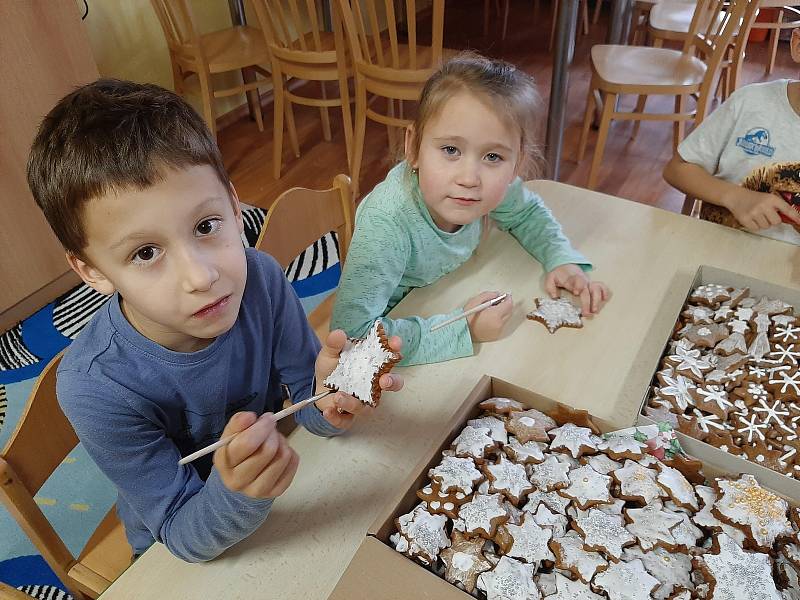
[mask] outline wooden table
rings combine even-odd
[[[301,457],[300,469],[289,491],[276,502],[264,527],[211,563],[196,565],[181,562],[159,544],[152,547],[102,595],[103,600],[154,598],[281,598],[320,600],[327,598],[384,501],[408,475],[424,452],[441,439],[440,429],[485,372],[563,402],[582,407],[622,425],[633,423],[654,364],[649,359],[661,346],[648,340],[650,329],[667,326],[673,317],[656,314],[664,296],[684,295],[699,264],[708,264],[793,287],[800,281],[800,250],[796,247],[606,195],[550,181],[536,181],[530,186],[542,194],[575,245],[596,263],[596,278],[607,281],[616,295],[600,315],[580,330],[561,330],[551,336],[543,326],[523,319],[535,296],[543,295],[541,267],[507,234],[494,230],[473,259],[429,288],[416,290],[398,305],[392,315],[445,313],[482,289],[511,291],[515,301],[514,315],[504,340],[482,346],[473,357],[444,363],[401,369],[407,384],[402,392],[385,396],[378,411],[343,438],[325,439],[297,430],[290,441]]]

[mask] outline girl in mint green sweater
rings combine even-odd
[[[397,165],[362,201],[356,213],[355,232],[348,252],[331,321],[331,329],[343,328],[351,337],[363,337],[378,317],[389,335],[403,338],[403,365],[435,362],[472,355],[474,342],[497,340],[514,304],[510,296],[497,305],[431,333],[431,326],[463,311],[423,318],[390,319],[384,316],[413,288],[429,285],[467,261],[479,244],[484,215],[494,220],[500,229],[507,231],[546,269],[545,290],[554,298],[562,287],[580,298],[584,315],[596,314],[611,294],[605,285],[588,279],[591,264],[569,244],[560,226],[538,196],[523,185],[519,175],[538,159],[538,151],[531,135],[542,104],[532,78],[506,62],[490,60],[471,53],[461,55],[447,62],[427,81],[421,96],[417,117],[406,133],[406,160]],[[483,292],[464,305],[464,311],[498,295],[494,292]]]

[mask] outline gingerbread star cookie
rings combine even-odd
[[[569,570],[583,582],[589,584],[599,569],[603,569],[609,564],[600,553],[586,550],[585,551],[583,541],[575,531],[570,531],[564,536],[551,540],[550,546],[555,556],[555,564],[557,568]]]
[[[527,319],[538,321],[545,325],[551,334],[561,327],[579,328],[583,327],[580,308],[572,304],[569,300],[563,299],[535,298],[536,309],[527,314]]]
[[[595,587],[607,593],[610,600],[648,600],[652,598],[651,593],[662,583],[647,572],[641,560],[635,559],[629,562],[620,562],[612,564],[604,571],[596,576],[594,580]]]
[[[475,588],[478,577],[481,573],[488,571],[492,568],[492,564],[484,557],[483,548],[486,541],[481,538],[469,539],[455,531],[451,546],[441,551],[439,555],[445,566],[444,578],[449,582],[462,584],[467,592],[472,593]]]
[[[731,598],[735,599],[782,600],[772,577],[772,562],[769,555],[745,551],[728,536],[723,533],[714,537],[714,547],[711,552],[697,559],[698,566],[703,569],[709,584],[709,597],[714,600]]]
[[[610,493],[612,478],[597,472],[589,465],[584,465],[570,471],[568,475],[570,483],[568,487],[561,489],[558,493],[573,500],[578,508],[585,510],[596,505],[609,503],[613,500]]]
[[[491,438],[489,427],[476,427],[468,424],[452,442],[452,447],[458,457],[470,457],[481,462],[484,458],[487,451],[496,447],[497,443]]]
[[[625,511],[628,531],[637,536],[642,549],[648,551],[658,546],[675,550],[676,542],[670,531],[673,527],[682,521],[681,517],[664,509],[660,501],[656,500],[642,508],[632,508]]]
[[[521,525],[506,524],[501,526],[496,539],[504,555],[519,559],[537,567],[541,561],[554,561],[555,558],[548,545],[552,537],[552,530],[538,525],[530,513],[525,513]]]
[[[534,464],[542,462],[545,458],[543,452],[541,442],[531,441],[522,444],[516,437],[511,436],[508,443],[503,448],[503,450],[509,458],[520,464]]]
[[[695,512],[699,510],[698,500],[693,487],[681,472],[660,462],[655,465],[658,471],[656,479],[657,484],[665,490],[670,497],[677,505],[691,510]]]
[[[658,472],[653,469],[647,468],[632,460],[626,460],[622,469],[617,469],[611,473],[614,478],[620,485],[620,492],[619,497],[640,502],[644,504],[648,504],[662,496],[663,492],[657,481]]]
[[[510,413],[506,427],[509,432],[515,435],[519,442],[523,444],[530,441],[549,442],[550,439],[547,433],[550,430],[557,427],[557,423],[549,416],[535,409],[529,409],[527,410],[514,412]]]
[[[527,564],[510,557],[502,556],[493,570],[481,574],[478,579],[478,588],[486,593],[487,600],[538,600],[541,596],[533,579],[534,571],[534,565]]]
[[[464,522],[466,534],[473,536],[478,535],[487,539],[494,536],[498,526],[508,521],[509,517],[503,503],[503,496],[499,494],[475,494],[471,501],[461,505],[459,512],[459,518]]]
[[[623,548],[636,543],[636,538],[626,529],[621,526],[619,518],[607,514],[593,507],[586,516],[576,519],[575,528],[584,537],[584,548],[588,550],[603,552],[614,562],[619,562],[622,557]]]
[[[497,464],[484,464],[482,468],[490,483],[489,493],[502,493],[515,507],[527,493],[535,489],[526,473],[525,467],[510,460],[502,453]]]
[[[593,454],[597,452],[598,444],[600,440],[589,428],[577,426],[571,423],[567,423],[559,427],[552,429],[548,433],[552,438],[550,449],[554,451],[567,450],[575,459],[585,454]]]
[[[460,491],[465,494],[471,494],[473,490],[473,486],[483,479],[483,475],[476,467],[472,458],[466,458],[446,456],[439,465],[429,470],[428,475],[433,481],[437,483],[443,492],[449,492]]]
[[[569,486],[569,465],[562,463],[554,456],[550,455],[542,463],[534,465],[530,468],[529,480],[537,489],[549,492]]]
[[[348,340],[340,355],[338,363],[334,370],[324,381],[325,387],[352,395],[363,403],[376,406],[379,401],[381,393],[379,382],[382,375],[388,373],[402,358],[401,354],[393,351],[389,345],[388,340],[380,320],[376,320],[366,338]]]
[[[556,585],[556,593],[546,597],[551,600],[604,600],[603,596],[594,593],[586,583],[579,581],[573,581],[564,576],[559,573],[555,573]]]
[[[435,561],[441,549],[450,545],[450,540],[445,531],[445,526],[447,522],[447,517],[443,515],[434,515],[427,511],[424,506],[419,505],[411,512],[397,518],[395,522],[400,535],[407,540],[408,546],[405,553],[412,557],[420,557],[430,563]]]

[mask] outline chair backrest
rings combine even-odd
[[[322,7],[319,0],[255,0],[254,5],[261,21],[266,24],[265,34],[270,45],[280,48],[305,52],[323,52],[321,19],[320,14]]]
[[[337,0],[349,47],[358,70],[366,74],[380,74],[380,70],[392,70],[396,73],[382,74],[398,81],[425,81],[440,62],[442,54],[444,14],[444,0],[432,0],[432,29],[430,46],[420,46],[418,38],[418,17],[416,0],[405,0],[403,14],[397,15],[395,9],[396,0]]]
[[[696,55],[706,63],[707,70],[699,92],[695,127],[702,121],[707,111],[723,61],[729,52],[735,36],[748,32],[755,14],[754,3],[759,0],[698,0],[683,50],[685,54]]]
[[[337,231],[340,263],[344,262],[353,230],[352,209],[353,195],[349,177],[341,174],[336,176],[331,189],[320,191],[301,188],[290,189],[277,198],[268,212],[258,240],[255,247],[273,256],[285,270],[293,260],[317,240],[330,231]]]
[[[150,0],[163,30],[170,52],[177,56],[185,58],[195,58],[203,64],[207,63],[200,39],[199,33],[196,28],[191,7],[186,0]]]
[[[0,455],[0,499],[62,581],[67,582],[67,570],[76,561],[34,500],[35,495],[49,477],[79,442],[71,425],[57,403],[55,390],[56,370],[61,358],[60,353],[47,365],[34,386],[16,429]]]

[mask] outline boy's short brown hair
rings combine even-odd
[[[83,208],[89,200],[116,191],[130,188],[141,190],[161,181],[165,168],[180,169],[200,165],[211,166],[227,190],[229,181],[219,150],[204,121],[187,102],[174,93],[158,86],[113,79],[100,79],[75,90],[60,100],[43,120],[32,145],[27,167],[28,184],[36,201],[65,250],[79,257],[88,244],[82,218]]]

